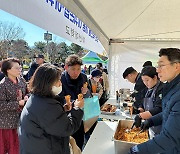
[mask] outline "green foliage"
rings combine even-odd
[[[34,43],[35,48],[34,49],[38,50],[43,53],[45,53],[46,43],[41,41],[37,42]]]
[[[72,53],[77,54],[82,51],[83,51],[83,48],[80,46],[76,44],[72,43],[69,48],[70,51],[71,49]]]

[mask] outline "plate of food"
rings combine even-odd
[[[104,104],[101,108],[101,113],[104,114],[112,115],[116,113],[115,112],[117,108],[115,105],[108,104]]]

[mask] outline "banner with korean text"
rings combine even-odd
[[[0,0],[0,9],[1,9],[18,17],[25,20],[46,30],[66,39],[83,47],[89,50],[91,50],[98,53],[101,53],[105,50],[97,37],[86,24],[81,21],[78,17],[56,0]]]

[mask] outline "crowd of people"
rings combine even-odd
[[[91,76],[88,78],[81,68],[83,64],[79,56],[75,55],[68,56],[63,69],[56,65],[45,63],[43,55],[38,55],[35,62],[33,62],[26,76],[22,77],[22,69],[20,61],[14,58],[5,59],[0,64],[0,90],[0,154],[24,154],[31,153],[44,154],[55,153],[70,154],[70,149],[77,154],[81,153],[85,144],[88,140],[93,131],[97,123],[96,121],[89,131],[85,132],[84,128],[83,115],[84,99],[94,96],[99,97],[99,105],[101,106],[108,100],[109,85],[107,73],[103,68],[102,63],[97,63],[95,68],[89,72]],[[133,125],[134,126],[144,131],[148,129],[149,139],[147,142],[131,147],[129,153],[132,154],[158,153],[177,154],[180,152],[180,124],[179,126],[180,115],[180,49],[174,48],[164,48],[159,51],[158,67],[153,67],[151,61],[147,61],[143,64],[143,68],[139,74],[133,67],[128,67],[122,74],[123,78],[134,84],[134,92],[131,96],[134,98],[133,113],[136,114]],[[80,99],[80,94],[83,97]],[[86,66],[86,72],[88,71]],[[69,99],[67,100],[67,95]]]
[[[1,79],[0,86],[1,91],[0,96],[0,153],[4,154],[8,153],[12,154],[41,153],[45,154],[52,153],[70,154],[70,149],[79,153],[82,151],[85,143],[84,139],[86,138],[86,142],[96,126],[96,121],[92,128],[85,135],[83,119],[82,121],[83,113],[84,99],[78,101],[78,95],[82,94],[84,98],[92,97],[93,95],[98,96],[99,101],[106,91],[106,95],[109,87],[106,75],[106,80],[102,77],[103,71],[101,62],[97,64],[98,68],[95,68],[90,72],[91,76],[87,79],[87,75],[83,73],[81,67],[83,64],[81,59],[76,55],[71,55],[67,57],[64,68],[53,65],[45,62],[43,55],[36,55],[36,61],[32,63],[29,70],[25,76],[22,76],[22,69],[19,59],[11,58],[4,60],[0,63],[1,68],[0,75]],[[66,102],[65,97],[69,95],[70,97],[70,103]],[[104,104],[106,100],[102,100],[100,105]],[[82,86],[86,83],[88,83],[88,87]],[[96,86],[95,91],[93,90],[92,86]],[[70,144],[73,139],[75,144]]]

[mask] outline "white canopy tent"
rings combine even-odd
[[[55,12],[49,11],[49,7],[59,2],[67,8],[87,25],[95,34],[99,39],[107,52],[109,57],[109,76],[111,88],[111,95],[115,94],[115,90],[122,88],[133,87],[131,84],[122,79],[122,74],[126,67],[132,66],[140,72],[143,63],[147,60],[151,60],[155,65],[158,58],[158,49],[166,47],[176,47],[180,48],[180,0],[144,0],[146,1],[138,0],[115,0],[111,1],[107,0],[42,0],[35,1],[35,0],[30,1],[18,0],[0,0],[0,8],[33,23],[58,35],[60,30],[56,28],[57,26],[61,27],[61,18],[55,18]],[[93,46],[87,38],[86,44],[90,44],[89,49]],[[95,52],[103,52],[99,50],[97,47]],[[50,5],[48,6],[44,4],[40,4],[43,2]],[[33,6],[29,4],[33,2]],[[48,18],[50,14],[52,17]]]
[[[109,75],[111,90],[111,94],[114,95],[116,90],[120,88],[133,88],[133,85],[127,82],[122,78],[122,74],[125,69],[130,66],[133,66],[137,71],[141,71],[143,63],[147,60],[151,60],[155,66],[157,64],[158,56],[158,52],[160,48],[171,47],[176,47],[180,48],[180,0],[148,0],[144,1],[140,0],[115,0],[111,1],[107,0],[74,0],[70,1],[62,0],[58,0],[67,7],[86,23],[95,33],[99,38],[104,47],[108,53],[109,59]]]

